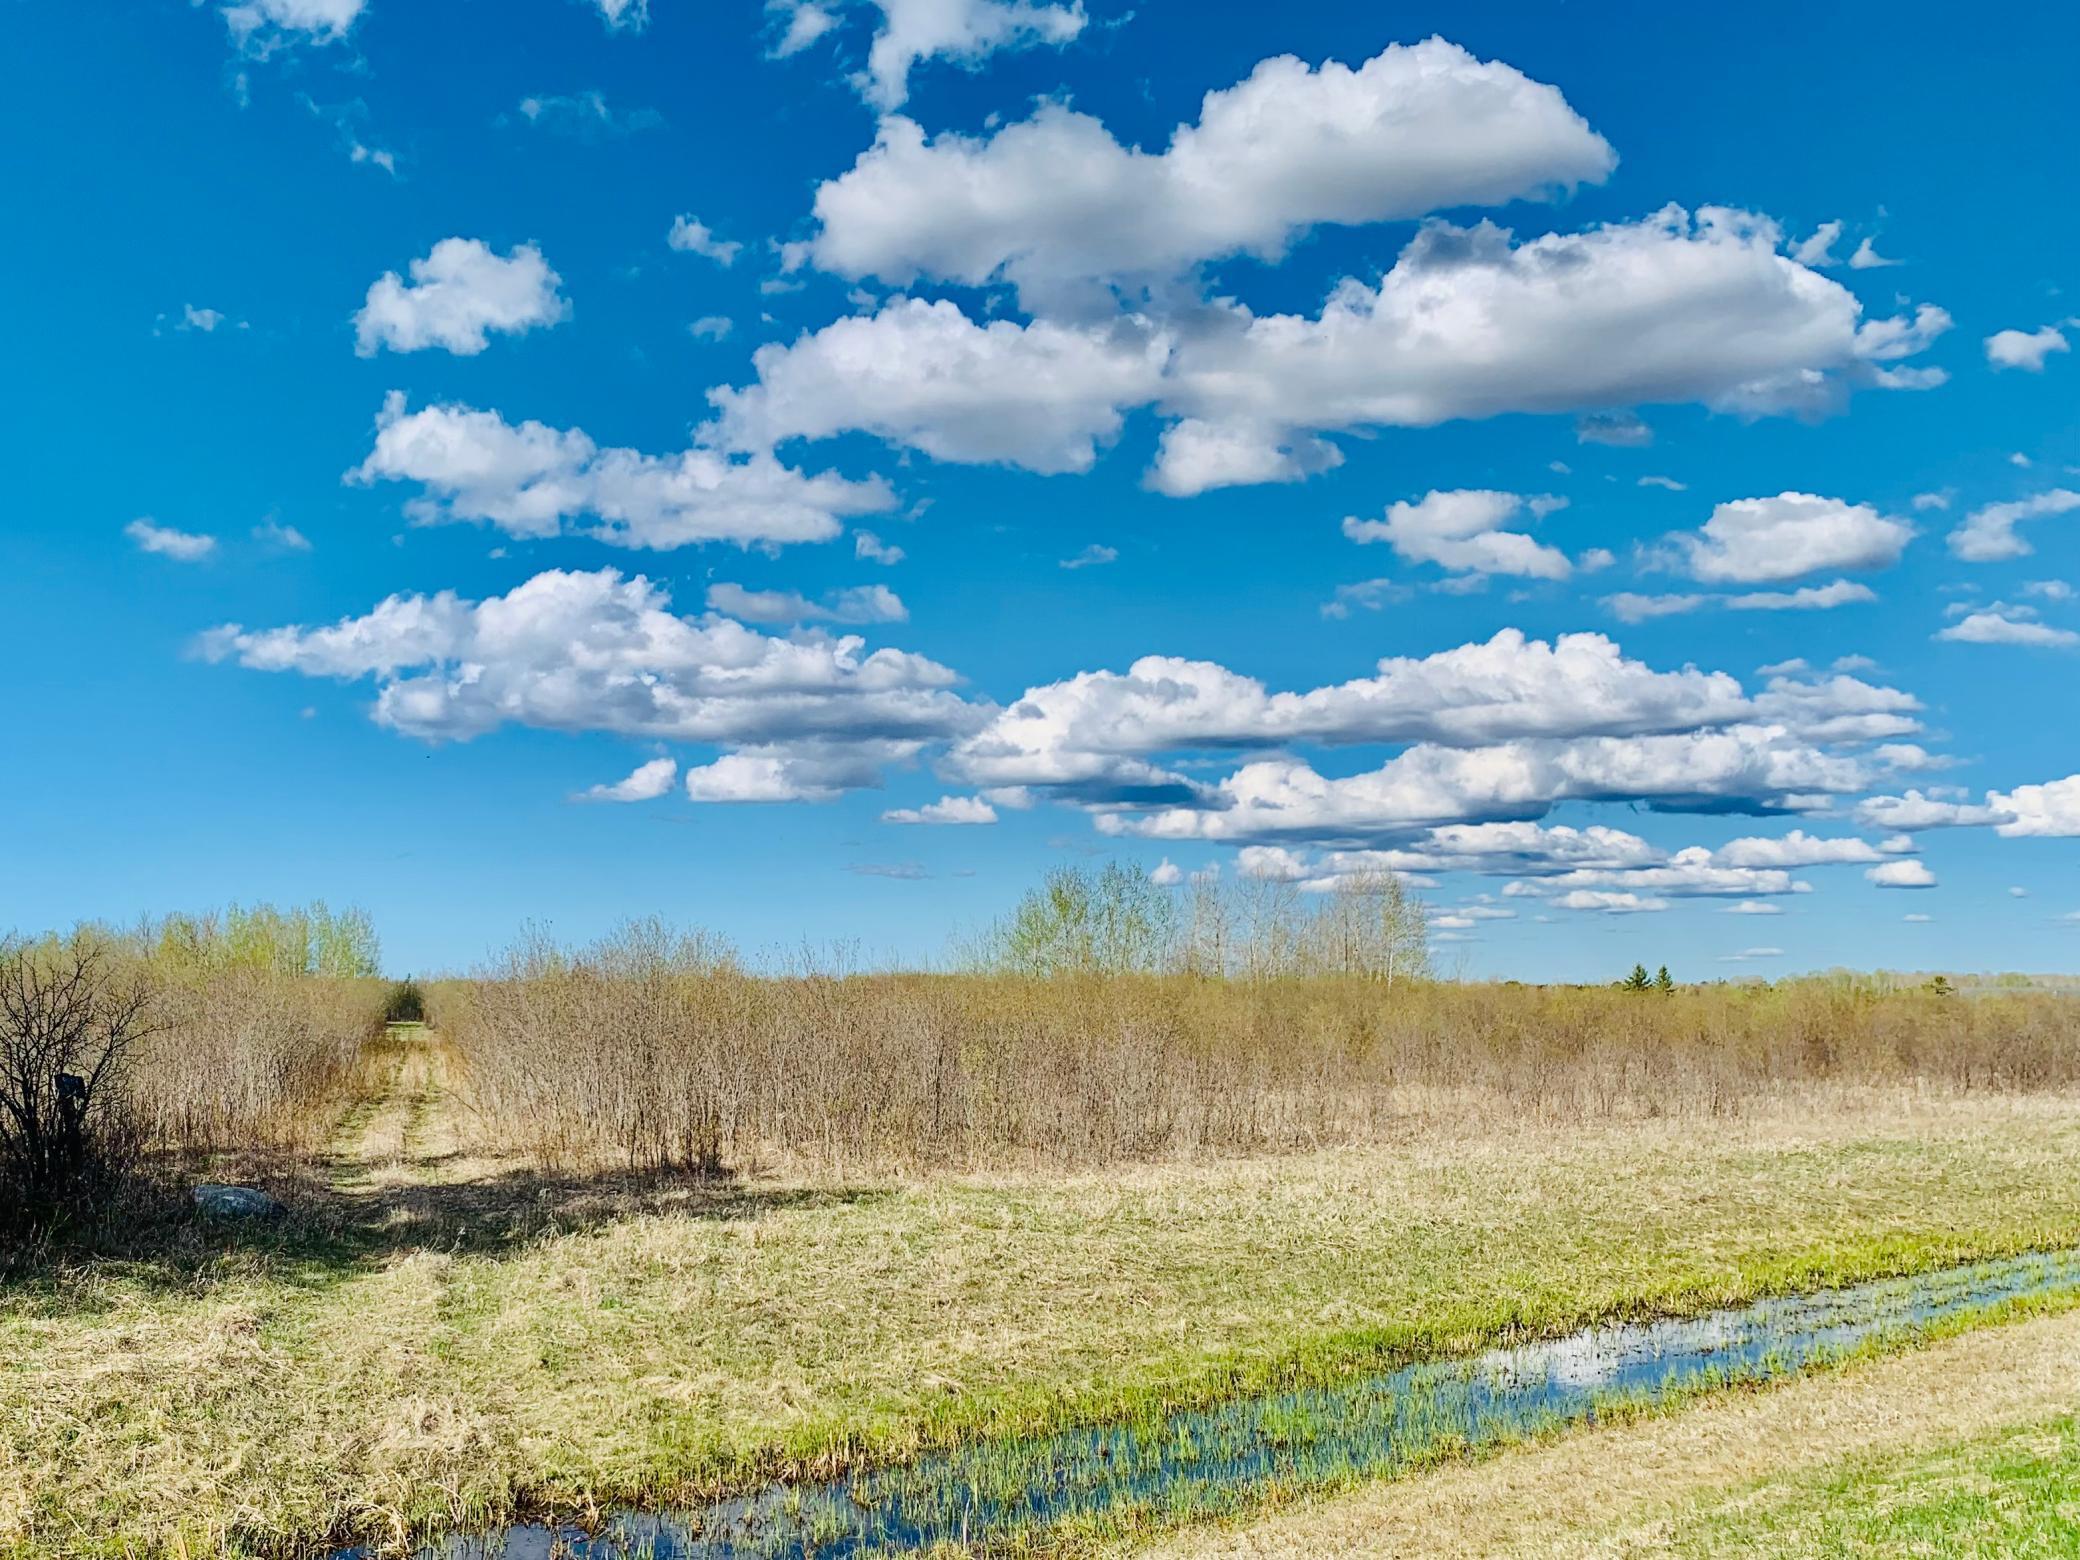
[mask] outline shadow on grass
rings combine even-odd
[[[867,1204],[893,1195],[881,1187],[788,1188],[759,1186],[728,1175],[597,1173],[562,1174],[520,1168],[451,1183],[337,1184],[341,1172],[362,1167],[321,1155],[314,1159],[248,1159],[232,1167],[162,1162],[98,1225],[0,1251],[0,1301],[72,1314],[103,1309],[112,1302],[111,1282],[200,1295],[227,1284],[257,1280],[315,1288],[337,1283],[422,1251],[498,1257],[546,1240],[650,1215],[735,1223],[791,1211]],[[287,1205],[289,1213],[276,1220],[226,1220],[201,1214],[187,1192],[201,1178],[262,1187]],[[423,1172],[454,1155],[413,1162]]]

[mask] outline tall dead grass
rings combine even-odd
[[[652,925],[576,950],[532,939],[478,979],[435,988],[433,1018],[460,1051],[476,1130],[489,1147],[565,1166],[663,1167],[1093,1165],[1174,1154],[1279,1150],[1366,1139],[1413,1113],[1450,1109],[1561,1123],[1622,1117],[1731,1115],[1847,1085],[1960,1093],[2058,1088],[2080,1082],[2080,1001],[2026,993],[1967,998],[1816,982],[1649,993],[1318,978],[1246,983],[1170,976],[1041,979],[982,975],[750,976],[707,943],[681,942]]]

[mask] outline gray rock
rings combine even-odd
[[[204,1212],[214,1216],[232,1218],[277,1218],[287,1213],[286,1206],[268,1194],[253,1188],[217,1184],[203,1183],[193,1189],[194,1202]]]

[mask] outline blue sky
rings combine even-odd
[[[1697,979],[1832,965],[2071,971],[2080,952],[2080,751],[2071,732],[2080,634],[2080,427],[2075,417],[2074,17],[2037,7],[1969,29],[1934,7],[1411,6],[740,0],[113,0],[10,8],[0,108],[14,172],[6,419],[16,460],[0,604],[19,712],[0,771],[0,924],[30,927],[259,898],[367,905],[398,969],[466,966],[534,918],[576,935],[655,911],[766,947],[842,938],[873,958],[927,958],[1059,861],[1282,875],[1313,889],[1381,864],[1425,882],[1447,969],[1532,978],[1601,978],[1641,957]]]

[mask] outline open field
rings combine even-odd
[[[1983,1097],[1915,1087],[1818,1087],[1739,1117],[1519,1122],[1442,1107],[1378,1124],[1370,1141],[1279,1155],[1171,1158],[1092,1171],[798,1173],[720,1182],[647,1181],[476,1155],[449,1046],[425,1033],[372,1050],[367,1096],[344,1109],[322,1155],[253,1163],[300,1211],[278,1230],[216,1232],[183,1223],[119,1259],[45,1268],[0,1292],[0,1554],[306,1553],[326,1535],[389,1539],[523,1511],[657,1500],[951,1442],[1197,1400],[1615,1314],[1691,1309],[1753,1294],[2080,1240],[2071,1166],[2080,1148],[2080,1099],[2058,1091]]]
[[[2080,1397],[2080,1317],[2069,1314],[1974,1332],[1913,1351],[1774,1386],[1700,1401],[1677,1413],[1565,1436],[1480,1464],[1446,1468],[1406,1482],[1310,1502],[1231,1530],[1190,1533],[1149,1547],[1115,1550],[1155,1560],[1271,1560],[1276,1557],[1492,1555],[1544,1560],[1620,1557],[2066,1555],[2080,1546],[2080,1437],[2072,1413]]]

